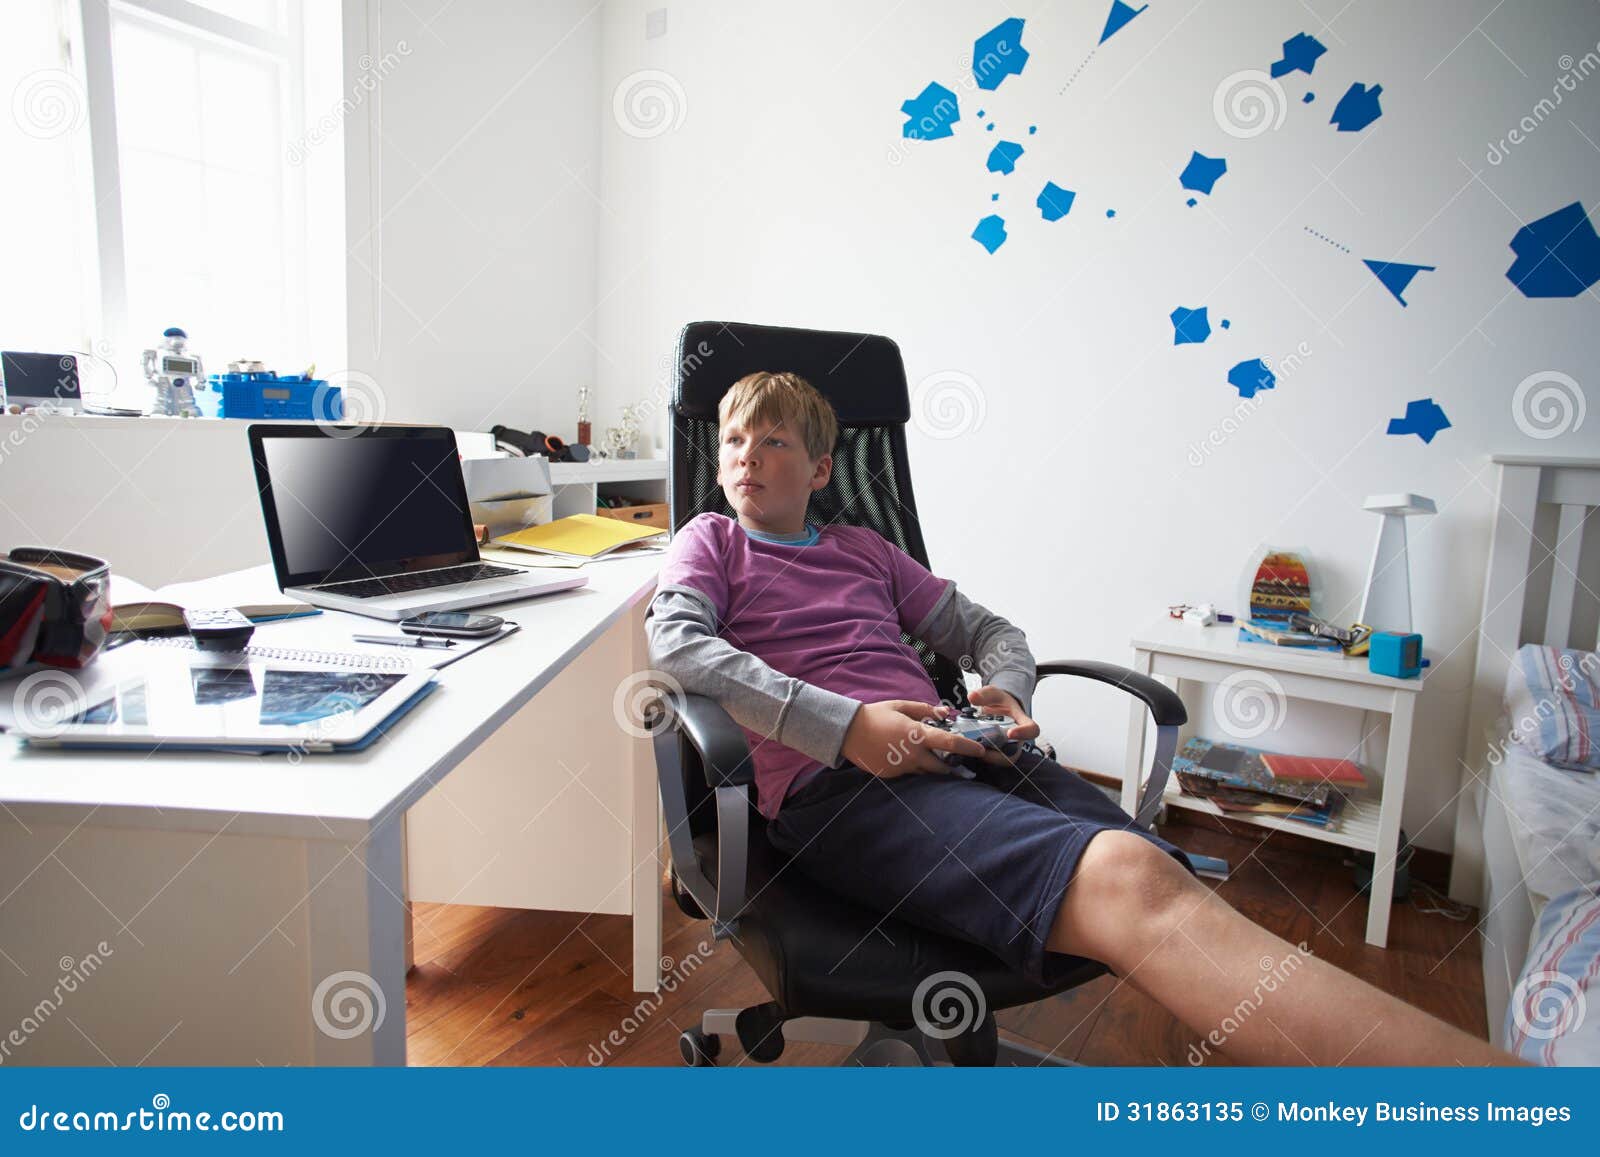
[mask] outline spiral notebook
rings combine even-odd
[[[476,639],[456,639],[456,645],[448,649],[415,649],[374,646],[369,650],[337,651],[305,646],[274,646],[252,642],[240,651],[231,653],[247,659],[300,663],[335,669],[401,673],[424,669],[441,669],[460,659],[519,631],[521,624],[506,622],[498,634]],[[193,639],[187,634],[141,640],[142,645],[195,650]]]

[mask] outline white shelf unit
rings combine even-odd
[[[1376,853],[1379,843],[1380,803],[1368,798],[1350,799],[1343,811],[1339,826],[1331,831],[1303,822],[1275,816],[1252,816],[1224,812],[1209,800],[1186,795],[1174,786],[1169,786],[1162,795],[1166,805],[1229,819],[1233,821],[1304,836],[1366,852]]]
[[[1294,649],[1238,642],[1236,624],[1200,628],[1164,618],[1133,637],[1134,670],[1164,680],[1183,696],[1187,684],[1216,686],[1234,675],[1256,673],[1263,686],[1277,690],[1285,700],[1296,699],[1370,712],[1389,717],[1388,741],[1378,783],[1349,801],[1336,827],[1330,830],[1286,818],[1225,813],[1209,801],[1183,794],[1174,781],[1162,794],[1167,805],[1372,853],[1375,863],[1366,933],[1366,942],[1382,948],[1386,944],[1416,698],[1425,683],[1427,669],[1418,678],[1402,679],[1371,673],[1366,659],[1301,653]],[[1122,807],[1132,815],[1145,775],[1148,712],[1141,701],[1131,708],[1127,754],[1122,789]],[[1263,740],[1244,740],[1245,745],[1272,748]],[[1183,737],[1194,734],[1193,724],[1185,727]]]
[[[602,496],[620,496],[653,503],[662,503],[667,501],[667,459],[609,459],[604,461],[580,463],[551,463],[550,468],[553,499],[552,518],[559,518],[581,513],[594,514]]]

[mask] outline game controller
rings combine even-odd
[[[982,713],[976,708],[970,706],[961,709],[959,713],[947,719],[924,719],[923,724],[976,742],[989,749],[1011,756],[1021,748],[1021,742],[1007,738],[1009,730],[1016,725],[1015,721],[1005,716]],[[962,757],[947,751],[935,750],[935,756],[955,768]]]

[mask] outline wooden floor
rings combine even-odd
[[[422,904],[416,905],[416,968],[407,983],[408,1062],[413,1065],[680,1065],[676,1037],[708,1007],[744,1007],[768,999],[762,987],[729,944],[712,944],[707,922],[689,920],[666,903],[663,969],[669,980],[659,997],[632,992],[630,971],[631,921],[623,917]],[[1228,858],[1235,870],[1218,892],[1245,915],[1295,944],[1304,941],[1321,957],[1473,1034],[1486,1035],[1475,916],[1461,923],[1417,910],[1418,897],[1394,908],[1387,950],[1363,943],[1366,904],[1338,859],[1277,838],[1265,841],[1204,826],[1205,816],[1165,831],[1186,850]],[[1108,976],[1051,1001],[999,1014],[1002,1030],[1061,1057],[1093,1065],[1187,1064],[1194,1036],[1157,1004]],[[835,1046],[789,1045],[780,1064],[838,1064],[848,1050]],[[749,1063],[729,1039],[720,1064]]]

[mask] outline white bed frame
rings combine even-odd
[[[1531,643],[1596,650],[1600,621],[1600,532],[1586,543],[1590,515],[1600,504],[1600,460],[1523,456],[1494,456],[1499,472],[1497,506],[1489,555],[1455,831],[1450,893],[1455,900],[1479,906],[1485,994],[1491,1040],[1499,1042],[1510,991],[1524,964],[1536,912],[1514,849],[1504,803],[1488,790],[1490,746],[1503,738],[1491,734],[1502,712],[1503,691],[1510,663],[1520,645]]]

